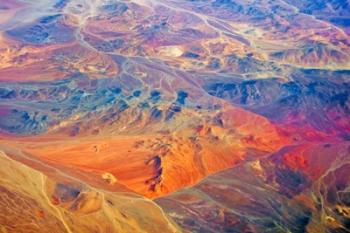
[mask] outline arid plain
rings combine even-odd
[[[350,232],[350,4],[347,0],[299,0],[61,0],[0,0],[0,233],[56,232],[61,233],[123,232],[138,233],[194,232],[199,233],[266,233],[342,233]]]

